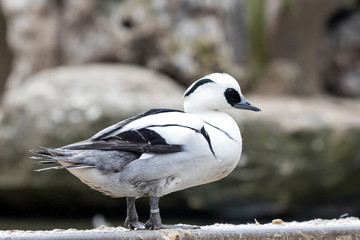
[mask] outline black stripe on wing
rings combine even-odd
[[[164,138],[154,131],[146,128],[142,128],[142,129],[126,131],[114,136],[109,137],[104,139],[99,139],[95,140],[91,139],[86,141],[76,143],[65,146],[63,148],[71,150],[115,150],[136,152],[145,153],[167,153],[180,152],[182,149],[181,145],[167,144]]]
[[[169,153],[180,152],[183,148],[179,145],[169,145],[171,144],[163,145],[151,145],[147,143],[135,143],[119,141],[109,141],[99,140],[93,141],[89,140],[88,142],[84,142],[80,144],[73,144],[63,147],[64,149],[73,150],[110,150],[125,151],[141,153]]]
[[[114,137],[125,141],[135,143],[147,143],[151,145],[167,145],[167,144],[164,138],[162,138],[159,134],[152,130],[146,128],[142,128],[142,129],[126,131],[121,133]]]
[[[118,123],[102,130],[89,139],[94,140],[104,139],[109,137],[113,135],[113,133],[119,130],[128,124],[134,121],[142,118],[148,116],[156,114],[171,112],[182,112],[184,111],[169,109],[152,109],[142,114],[129,118]]]
[[[147,127],[178,127],[190,129],[196,132],[197,133],[199,133],[204,137],[208,144],[210,150],[215,158],[216,158],[216,156],[213,150],[213,149],[212,145],[211,140],[204,126],[202,127],[200,131],[197,129],[187,126],[175,124],[168,124],[164,125],[151,125]]]

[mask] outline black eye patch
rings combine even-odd
[[[235,89],[231,88],[227,88],[224,94],[227,101],[231,106],[233,106],[237,103],[241,102],[241,98],[239,94]]]

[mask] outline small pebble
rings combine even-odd
[[[272,224],[283,224],[283,220],[281,219],[274,219],[273,221],[272,219]]]

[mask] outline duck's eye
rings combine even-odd
[[[228,103],[232,106],[237,103],[240,103],[241,102],[241,98],[239,94],[235,89],[231,88],[227,88],[224,94],[225,94],[225,97]]]

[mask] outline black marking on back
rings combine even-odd
[[[241,98],[239,94],[235,89],[231,88],[227,88],[224,94],[227,101],[231,106],[233,106],[237,103],[240,103],[241,102]]]
[[[209,79],[200,79],[202,80],[198,80],[188,91],[186,91],[184,95],[185,97],[190,95],[192,93],[200,86],[207,83],[210,83],[215,82],[213,80]]]
[[[147,116],[161,113],[176,112],[184,113],[184,112],[180,110],[168,109],[152,109],[148,111],[143,114],[142,113],[143,117]]]
[[[126,119],[116,124],[109,127],[108,126],[108,131],[104,131],[105,129],[96,134],[92,137],[89,139],[94,140],[104,139],[112,136],[112,134],[128,124],[132,122],[142,118],[148,116],[156,114],[172,112],[178,112],[183,113],[183,111],[170,109],[152,109],[142,114],[137,115],[133,117]],[[103,131],[103,134],[98,135]]]
[[[165,145],[167,144],[164,138],[163,138],[156,132],[152,130],[146,128],[142,128],[142,129],[127,131],[121,133],[116,136],[117,137],[124,141],[126,141],[134,143],[147,143],[151,145]]]
[[[215,154],[213,150],[210,138],[207,132],[203,126],[200,131],[201,134],[203,135],[207,142],[212,153],[215,158],[216,158]]]
[[[134,121],[143,117],[143,114],[141,114],[124,120],[116,124],[102,130],[89,139],[92,140],[98,140],[106,138],[111,136],[113,132],[114,132],[120,129],[126,125]],[[99,133],[104,132],[101,134]],[[108,128],[108,132],[107,130]]]

